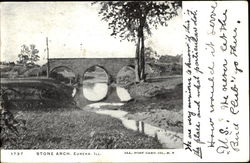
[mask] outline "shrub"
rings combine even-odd
[[[0,107],[0,125],[1,129],[0,142],[0,147],[6,149],[10,148],[14,144],[18,145],[21,140],[22,142],[22,136],[19,135],[19,133],[23,131],[20,130],[26,130],[26,125],[25,127],[26,121],[21,118],[20,119],[20,114],[16,114],[18,115],[14,117],[14,116],[11,112],[7,110],[9,104],[8,102],[8,98],[6,95],[5,91],[2,89],[1,88]]]

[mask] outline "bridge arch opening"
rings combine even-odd
[[[116,85],[117,83],[116,91],[117,95],[120,99],[122,101],[128,101],[132,99],[131,95],[130,94],[128,89],[126,89],[126,85],[127,86],[131,84],[135,83],[136,79],[135,68],[133,65],[128,65],[123,67],[119,70],[119,71],[116,78]]]
[[[90,67],[85,71],[84,71],[82,83],[83,83],[83,95],[87,100],[95,102],[105,99],[108,93],[109,76],[107,71],[103,67],[96,65]]]
[[[110,78],[108,73],[106,69],[103,67],[98,65],[94,65],[90,67],[85,70],[83,74],[83,81],[86,82],[102,82],[104,83],[109,82],[109,78]]]
[[[67,85],[73,85],[77,83],[78,81],[77,76],[74,71],[70,68],[65,66],[61,66],[53,68],[50,72],[50,77],[58,81]]]
[[[129,65],[122,67],[119,71],[117,75],[116,80],[117,85],[123,86],[126,85],[133,83],[136,81],[135,67],[132,65]]]

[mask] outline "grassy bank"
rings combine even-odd
[[[94,113],[78,109],[60,109],[62,110],[48,111],[23,111],[15,112],[14,115],[20,120],[24,121],[24,128],[18,127],[18,134],[16,135],[9,130],[6,135],[1,134],[1,140],[4,140],[1,148],[10,149],[120,149],[124,148],[128,149],[151,148],[162,148],[159,142],[153,138],[144,135],[127,129],[122,125],[121,121],[104,115],[98,115]]]
[[[19,123],[12,123],[16,127],[11,129],[6,125],[5,118],[1,113],[1,126],[4,130],[1,131],[1,147],[5,149],[120,149],[124,148],[129,149],[149,149],[151,148],[158,149],[162,148],[161,144],[154,138],[125,128],[120,120],[107,116],[98,114],[77,108],[70,97],[62,95],[61,91],[63,87],[53,87],[45,85],[44,82],[38,84],[34,84],[19,85],[13,90],[7,90],[6,94],[11,103],[9,105],[13,113],[14,117]],[[175,78],[165,81],[139,83],[135,85],[130,85],[128,89],[134,99],[120,108],[129,112],[128,117],[137,120],[145,121],[147,123],[177,132],[182,132],[183,127],[182,112],[182,78]],[[8,81],[7,84],[15,84]],[[15,86],[11,85],[12,89]],[[58,91],[60,93],[54,93]]]
[[[129,91],[132,96],[134,100],[131,101],[122,106],[121,105],[121,109],[129,112],[128,117],[136,120],[143,121],[152,125],[165,129],[177,132],[183,132],[183,103],[182,99],[183,95],[182,88],[182,78],[171,78],[161,81],[140,83],[135,85],[131,85],[128,87]]]

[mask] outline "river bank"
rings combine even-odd
[[[3,114],[1,109],[1,128],[3,128],[1,134],[1,148],[6,149],[124,149],[144,149],[179,148],[182,143],[182,138],[177,135],[182,135],[182,80],[176,79],[171,81],[165,82],[141,83],[136,85],[132,85],[127,88],[133,99],[123,105],[118,104],[101,108],[101,110],[121,110],[126,112],[125,119],[132,120],[135,125],[139,127],[139,129],[132,130],[123,124],[123,122],[118,118],[111,117],[107,115],[102,115],[95,113],[91,107],[87,110],[78,108],[70,98],[66,99],[70,102],[60,102],[59,97],[52,101],[48,101],[47,96],[51,98],[54,93],[51,95],[47,93],[42,95],[36,90],[41,88],[36,88],[18,87],[18,91],[23,91],[28,92],[20,102],[10,101],[12,106],[10,110],[11,114]],[[22,93],[8,91],[9,101],[13,98],[21,98]],[[167,138],[167,142],[164,147],[159,140],[159,136],[165,135],[170,134]],[[153,130],[161,134],[155,135],[146,134],[148,126]],[[6,125],[6,118],[12,118],[7,120],[9,124]],[[41,99],[45,100],[44,103]],[[178,144],[178,146],[173,145]]]
[[[4,121],[3,116],[1,116],[1,126],[3,129],[1,133],[1,148],[6,149],[161,149],[162,146],[157,139],[128,129],[124,127],[120,120],[105,115],[101,115],[80,109],[64,108],[55,110],[51,107],[50,111],[32,110],[12,112],[18,124],[14,123],[17,133],[7,126],[3,125]]]
[[[51,86],[48,86],[43,83],[33,83],[29,84],[19,82],[15,89],[12,85],[10,89],[6,88],[1,88],[1,138],[1,148],[4,149],[129,149],[159,149],[163,148],[159,141],[153,137],[127,129],[123,125],[120,120],[105,115],[101,115],[80,109],[69,95],[62,92],[62,89],[57,89]]]
[[[156,139],[162,144],[163,148],[170,149],[182,148],[183,142],[183,136],[182,132],[177,132],[172,130],[172,131],[168,129],[164,126],[165,127],[160,127],[156,125],[151,123],[151,121],[139,120],[128,115],[132,115],[126,111],[120,109],[119,107],[123,105],[122,103],[111,104],[107,103],[97,103],[86,106],[82,109],[84,110],[96,113],[102,115],[108,115],[113,118],[115,118],[121,121],[124,127],[131,130],[138,132]],[[158,116],[157,119],[161,119]]]
[[[87,105],[84,109],[95,113],[108,115],[116,118],[122,121],[123,125],[129,129],[157,138],[161,142],[165,148],[181,148],[183,144],[183,119],[182,82],[181,78],[174,79],[166,81],[151,82],[145,83],[147,82],[127,86],[126,88],[132,97],[131,101],[124,103],[98,103]]]
[[[140,83],[136,85],[131,85],[127,88],[133,98],[133,99],[119,108],[120,109],[128,112],[127,117],[133,119],[140,121],[143,121],[147,123],[158,127],[176,132],[183,133],[183,103],[182,99],[183,95],[182,82],[182,78],[173,78],[168,80],[155,82],[150,82]]]

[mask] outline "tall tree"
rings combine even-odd
[[[122,40],[134,41],[137,45],[136,52],[136,64],[137,76],[138,80],[145,80],[145,66],[144,45],[144,41],[146,36],[150,36],[152,34],[151,31],[152,27],[157,29],[158,25],[167,26],[167,21],[178,15],[178,9],[182,7],[182,3],[179,1],[134,1],[107,1],[105,2],[96,2],[93,4],[98,4],[102,7],[100,7],[99,15],[102,16],[102,20],[107,21],[110,29],[112,29],[111,36],[118,37]]]
[[[29,45],[31,46],[23,45],[21,47],[21,51],[19,55],[18,53],[18,56],[19,60],[17,61],[19,64],[28,65],[34,65],[35,63],[35,62],[39,61],[40,56],[36,54],[40,53],[39,52],[39,50],[37,50],[34,44]]]

